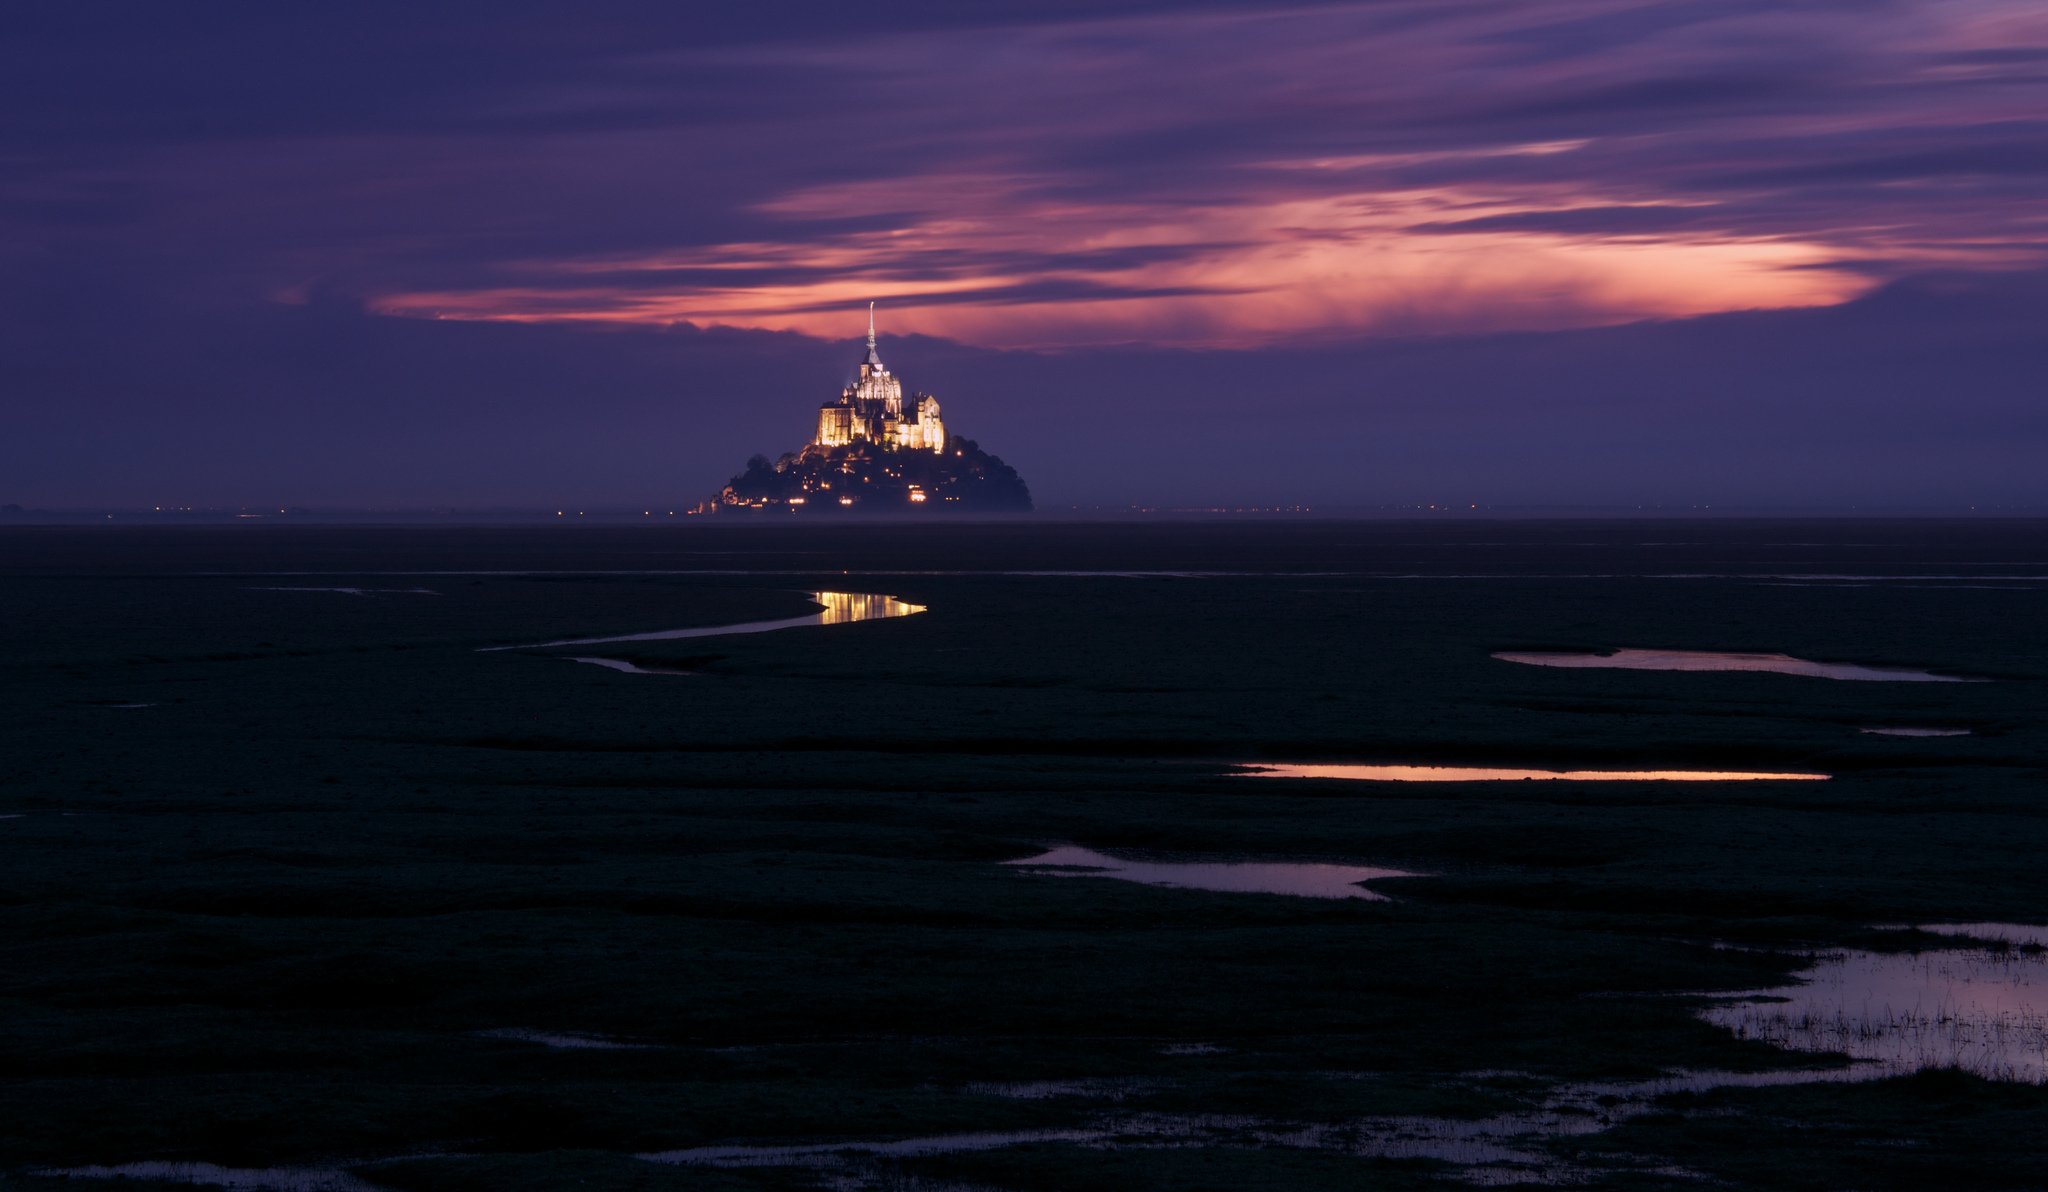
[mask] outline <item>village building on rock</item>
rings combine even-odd
[[[879,358],[871,302],[865,353],[852,383],[819,408],[815,439],[800,450],[771,461],[759,455],[715,497],[694,512],[775,510],[792,513],[853,512],[875,514],[922,513],[943,510],[1019,512],[1031,509],[1029,490],[1015,470],[968,439],[948,435],[936,396],[922,392],[906,396],[904,383]]]

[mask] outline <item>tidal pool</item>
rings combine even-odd
[[[1044,876],[1107,878],[1155,886],[1232,893],[1259,893],[1330,899],[1387,900],[1385,896],[1357,884],[1381,878],[1421,876],[1410,872],[1383,868],[1314,863],[1227,861],[1140,861],[1114,857],[1075,846],[1062,846],[1032,857],[1002,863]]]
[[[906,616],[926,611],[925,606],[907,603],[892,596],[878,594],[818,591],[808,595],[823,608],[819,613],[780,619],[619,635],[565,639],[539,643],[481,648],[478,652],[486,652],[642,641],[672,640],[757,633],[820,625],[833,625]]]
[[[898,1158],[992,1150],[1046,1143],[1064,1143],[1102,1150],[1138,1150],[1222,1146],[1250,1148],[1278,1147],[1379,1157],[1436,1159],[1466,1167],[1462,1174],[1474,1182],[1541,1182],[1557,1165],[1541,1153],[1507,1146],[1444,1119],[1381,1119],[1335,1126],[1272,1121],[1243,1115],[1191,1115],[1140,1113],[1108,1117],[1081,1128],[966,1133],[901,1139],[790,1146],[710,1146],[638,1155],[640,1159],[663,1163],[717,1167],[837,1167],[859,1158]],[[1523,1178],[1486,1179],[1494,1171]],[[880,1184],[863,1180],[844,1186],[875,1187]]]
[[[1088,1142],[1101,1138],[1102,1131],[1078,1129],[1049,1129],[1008,1132],[979,1132],[900,1139],[783,1146],[707,1146],[639,1154],[637,1158],[658,1163],[728,1167],[807,1165],[831,1165],[851,1155],[904,1157],[989,1150],[1040,1142]]]
[[[1886,1075],[1876,1064],[1839,1068],[1753,1073],[1678,1070],[1652,1079],[1559,1085],[1529,1108],[1482,1118],[1388,1116],[1309,1122],[1231,1114],[1108,1112],[1072,1128],[973,1133],[797,1145],[718,1145],[642,1154],[638,1158],[663,1163],[717,1167],[795,1166],[822,1169],[845,1168],[865,1161],[1060,1143],[1104,1150],[1182,1149],[1191,1147],[1276,1148],[1385,1158],[1437,1160],[1457,1167],[1456,1177],[1470,1184],[1581,1184],[1635,1171],[1670,1176],[1652,1157],[1618,1154],[1587,1154],[1572,1162],[1549,1149],[1557,1139],[1594,1136],[1656,1109],[1660,1099],[1678,1092],[1872,1080]],[[867,1171],[839,1187],[894,1187],[880,1171]],[[1467,1074],[1483,1083],[1487,1074]]]
[[[646,675],[693,675],[698,672],[678,667],[644,666],[625,659],[590,656],[570,656],[563,660],[598,666],[623,673]]]
[[[2048,949],[2048,927],[2013,924],[1979,922],[1955,924],[1920,924],[1914,929],[1931,934],[1959,937],[2024,949]]]
[[[49,1169],[34,1173],[41,1176],[66,1179],[133,1180],[226,1188],[256,1192],[381,1192],[377,1186],[338,1170],[311,1168],[231,1168],[204,1162],[145,1161],[122,1164]]]
[[[1852,681],[1941,682],[1981,682],[1986,680],[1936,674],[1922,669],[1875,667],[1844,663],[1815,662],[1782,654],[1671,650],[1621,649],[1608,652],[1495,652],[1490,656],[1505,661],[1545,667],[1694,671],[1751,671]]]
[[[320,587],[305,586],[275,586],[271,587],[253,587],[246,590],[255,591],[290,592],[321,592],[365,596],[387,594],[403,594],[441,596],[440,592],[430,589],[417,587],[413,588]]]
[[[653,1048],[651,1044],[628,1042],[598,1035],[562,1032],[547,1032],[517,1028],[504,1028],[477,1032],[480,1037],[531,1043],[554,1049],[573,1050],[645,1050]]]
[[[1701,1017],[1738,1035],[1794,1051],[1839,1053],[1880,1066],[1888,1076],[1931,1068],[1956,1068],[1993,1080],[2048,1084],[2048,928],[2007,924],[1926,925],[1919,930],[1956,938],[1957,943],[1917,952],[1881,953],[1851,950],[1817,956],[1812,967],[1798,974],[1799,984],[1756,991],[1702,1011]]]
[[[1863,727],[1858,730],[1864,734],[1903,737],[1926,738],[1959,737],[1972,735],[1971,730],[1958,728],[1914,727]]]
[[[1019,1100],[1038,1101],[1060,1099],[1076,1099],[1121,1102],[1131,1097],[1152,1093],[1169,1086],[1161,1080],[1123,1077],[1092,1077],[1071,1079],[1010,1082],[976,1082],[967,1084],[963,1090],[971,1094]]]
[[[1406,782],[1457,782],[1527,780],[1603,781],[1826,781],[1830,775],[1806,772],[1762,772],[1694,770],[1542,770],[1499,767],[1465,767],[1363,764],[1281,764],[1251,763],[1235,766],[1237,772],[1248,776],[1276,778],[1306,778]]]

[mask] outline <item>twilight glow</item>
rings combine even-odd
[[[2048,501],[2041,308],[2048,299],[2048,11],[2034,0],[1352,0],[1278,7],[1241,0],[895,0],[727,5],[520,3],[187,6],[108,0],[34,7],[0,34],[0,232],[0,507],[677,508],[711,492],[848,379],[870,300],[890,358],[1030,480],[1039,509],[1458,507],[2032,509]]]
[[[675,184],[638,175],[688,161],[752,174],[709,218],[641,222],[627,247],[483,259],[435,284],[370,286],[377,310],[435,318],[721,324],[841,336],[847,310],[880,298],[892,328],[999,346],[1057,346],[1124,341],[1220,346],[1355,334],[1550,328],[1843,302],[1900,269],[1938,264],[2015,265],[2042,259],[2043,223],[2009,188],[2021,145],[2042,139],[2040,66],[2011,47],[2048,45],[2048,17],[2027,3],[1645,5],[1629,0],[1542,4],[1402,3],[1163,14],[949,29],[865,30],[848,37],[652,54],[618,62],[609,92],[535,96],[536,105],[680,106],[708,74],[732,90],[732,120],[615,132],[611,161],[543,159],[564,172],[596,168],[618,186]]]

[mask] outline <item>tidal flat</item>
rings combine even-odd
[[[2048,1185],[2048,1088],[2017,1068],[1886,1068],[1714,1023],[1711,1008],[1797,987],[1822,956],[1966,955],[2033,973],[2037,941],[1898,924],[2048,925],[2048,591],[2048,523],[1724,520],[390,528],[264,526],[0,529],[0,1188],[319,1186],[408,1190],[905,1188],[1138,1189],[1437,1187],[1514,1181],[1622,1188],[2032,1188]],[[1055,879],[1022,866],[1055,844],[1108,857],[1401,870],[1382,900]],[[1511,666],[1494,653],[1605,653],[1641,643],[1983,677],[1983,683],[1816,682],[1769,673]],[[1829,780],[1377,782],[1246,774],[1244,764],[1828,774]],[[917,615],[821,624],[819,590],[921,605]],[[661,630],[788,621],[778,632],[645,638]],[[1969,726],[1970,736],[1886,736],[1862,727]],[[565,659],[606,657],[671,679]]]

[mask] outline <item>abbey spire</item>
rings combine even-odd
[[[868,322],[866,344],[866,352],[863,362],[863,376],[870,370],[886,371],[878,357],[875,321],[875,303],[871,300],[868,305]]]
[[[909,390],[880,360],[874,302],[869,303],[864,353],[853,378],[836,397],[819,406],[815,437],[803,448],[773,461],[758,456],[702,509],[782,509],[792,513],[849,509],[880,513],[951,509],[1016,512],[1031,508],[1029,491],[1014,469],[968,440],[948,434],[936,396]]]
[[[947,441],[937,399],[928,394],[913,394],[911,402],[906,402],[902,382],[879,361],[873,302],[869,303],[866,351],[854,382],[843,390],[838,399],[820,407],[816,444],[841,447],[861,439],[887,448],[944,451]]]

